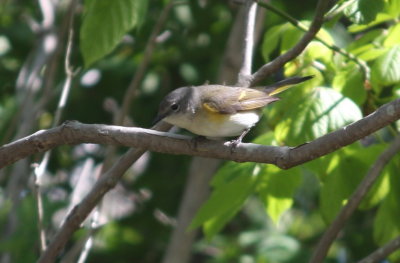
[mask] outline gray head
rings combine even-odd
[[[160,104],[159,109],[157,116],[153,122],[154,124],[169,116],[173,114],[183,114],[189,112],[194,113],[195,109],[195,103],[192,101],[197,98],[196,95],[195,88],[191,87],[183,87],[175,90],[166,95],[166,97],[162,100]]]

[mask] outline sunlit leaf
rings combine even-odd
[[[400,45],[395,45],[384,54],[384,55],[377,59],[372,68],[372,76],[375,80],[375,81],[384,86],[388,85],[392,85],[400,82]]]
[[[400,24],[398,23],[389,29],[389,31],[383,43],[384,46],[389,47],[400,44]]]
[[[238,167],[242,170],[237,174],[228,169],[221,169],[215,177],[219,177],[215,181],[214,179],[213,184],[215,187],[211,196],[200,209],[190,225],[190,228],[196,228],[203,224],[205,225],[204,231],[207,237],[210,238],[224,226],[236,213],[242,206],[249,195],[253,192],[259,178],[260,165],[249,163],[251,164],[243,164],[243,167]],[[221,184],[224,179],[225,183]],[[229,178],[231,174],[233,178]]]
[[[320,207],[323,217],[327,222],[331,222],[337,215],[339,211],[346,202],[350,195],[353,193],[357,186],[368,171],[370,165],[375,162],[375,161],[386,145],[375,145],[365,148],[356,143],[332,154],[330,163],[327,167],[326,177],[322,179],[322,186],[320,196]],[[368,200],[364,202],[364,208],[371,207],[381,200],[387,193],[387,184],[381,186],[386,187],[383,192],[379,192],[379,187],[374,189],[369,193]]]
[[[385,2],[385,7],[384,9],[385,13],[389,14],[390,15],[395,19],[399,17],[400,13],[400,0],[388,0],[386,1]]]
[[[353,63],[349,63],[346,68],[336,73],[332,83],[332,87],[340,92],[345,96],[353,100],[356,104],[361,105],[363,104],[366,98],[366,91],[363,84],[364,81],[362,72],[359,68],[359,66]]]
[[[289,108],[285,115],[282,117],[282,121],[276,126],[275,131],[276,138],[280,142],[284,142],[289,145],[297,145],[314,139],[346,125],[351,122],[358,120],[362,117],[361,111],[355,103],[338,92],[332,89],[323,87],[319,87],[309,94],[295,101],[286,102]]]
[[[390,179],[390,191],[380,206],[377,212],[374,223],[373,232],[375,242],[381,246],[393,239],[397,237],[400,233],[400,220],[397,219],[400,218],[400,213],[399,204],[398,200],[400,199],[400,179],[398,175],[399,167],[400,163],[397,157],[394,161],[392,161],[388,168],[391,174]],[[390,258],[394,261],[392,262],[397,262],[400,258],[400,253],[398,252],[391,255]]]
[[[280,25],[272,27],[264,34],[264,37],[262,45],[262,54],[265,61],[267,61],[272,60],[270,56],[273,51],[278,48],[278,44],[280,39],[282,35],[287,29],[289,26],[289,24],[283,24],[285,25]]]
[[[277,224],[282,214],[293,205],[293,198],[294,194],[298,187],[301,182],[301,172],[300,168],[296,167],[289,170],[282,170],[274,166],[266,166],[263,170],[259,185],[257,189],[258,195],[265,205],[267,213],[271,218],[275,224]]]

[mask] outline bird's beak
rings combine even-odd
[[[153,126],[165,118],[168,114],[168,112],[164,112],[166,113],[158,113],[158,114],[155,118],[152,123],[152,127]]]

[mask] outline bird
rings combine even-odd
[[[275,83],[267,86],[253,88],[218,85],[213,85],[191,86],[178,88],[172,91],[164,97],[159,106],[158,112],[154,122],[164,121],[168,123],[187,130],[199,136],[214,139],[232,137],[236,137],[238,139],[231,141],[236,145],[242,142],[243,138],[260,119],[262,114],[262,108],[281,99],[273,95],[278,94],[292,86],[311,79],[314,76],[307,76],[303,77],[295,76]]]

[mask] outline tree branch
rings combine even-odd
[[[346,50],[339,47],[334,44],[330,44],[316,34],[315,39],[328,48],[340,54],[350,60],[356,63],[362,71],[364,80],[370,81],[370,69],[366,62],[360,59],[356,56],[351,53],[346,51]],[[309,29],[308,27],[288,14],[280,10],[273,5],[269,3],[265,2],[258,2],[259,5],[271,11],[280,16],[286,20],[294,26],[306,33]],[[325,16],[324,21],[327,21],[327,16]],[[351,2],[349,0],[346,4]],[[347,6],[344,3],[343,6]]]
[[[257,3],[252,0],[247,0],[245,10],[245,28],[243,44],[242,57],[242,63],[240,71],[238,77],[238,86],[248,86],[250,77],[251,77],[252,61],[253,53],[254,39],[255,23],[257,11]]]
[[[95,143],[136,147],[152,151],[165,153],[190,155],[246,162],[253,162],[274,164],[283,169],[287,169],[320,157],[352,143],[370,134],[400,118],[400,98],[382,106],[374,112],[362,119],[331,133],[325,135],[313,141],[294,148],[286,147],[267,146],[248,143],[239,144],[233,153],[229,142],[205,140],[196,143],[190,137],[140,128],[78,123],[79,122],[68,122],[53,129],[43,130],[9,144],[0,147],[0,168],[33,154],[46,151],[63,144]]]
[[[124,95],[122,106],[116,117],[116,125],[123,125],[125,116],[127,115],[129,108],[137,90],[144,76],[157,42],[157,38],[167,19],[170,11],[173,6],[177,4],[183,4],[180,2],[170,1],[163,9],[155,26],[154,27],[146,45],[142,62],[140,63],[139,67],[136,72]]]
[[[92,189],[82,201],[72,209],[66,218],[62,226],[56,234],[52,241],[49,245],[47,249],[42,255],[38,261],[38,263],[47,263],[54,262],[58,254],[72,235],[77,229],[107,192],[114,187],[125,172],[146,150],[131,148],[96,182]],[[168,124],[162,122],[153,127],[155,129],[165,131],[172,127]]]
[[[270,62],[264,65],[256,72],[251,76],[250,82],[250,86],[254,86],[254,85],[262,80],[273,72],[274,72],[281,68],[284,64],[298,56],[307,46],[312,40],[320,29],[324,21],[324,14],[329,4],[329,0],[319,0],[316,9],[315,15],[310,27],[300,40],[294,47]],[[260,0],[256,1],[260,3]]]
[[[317,263],[322,262],[326,255],[331,245],[337,236],[339,232],[344,226],[346,222],[357,208],[361,202],[363,198],[368,192],[371,188],[381,173],[386,164],[400,151],[400,135],[390,145],[379,157],[369,171],[361,183],[360,183],[347,203],[342,209],[338,215],[325,232],[314,251],[315,251],[313,256],[310,261],[310,263]]]
[[[365,258],[359,261],[358,263],[363,263],[380,262],[386,258],[386,257],[400,248],[400,236],[390,241],[382,247],[381,247]]]

